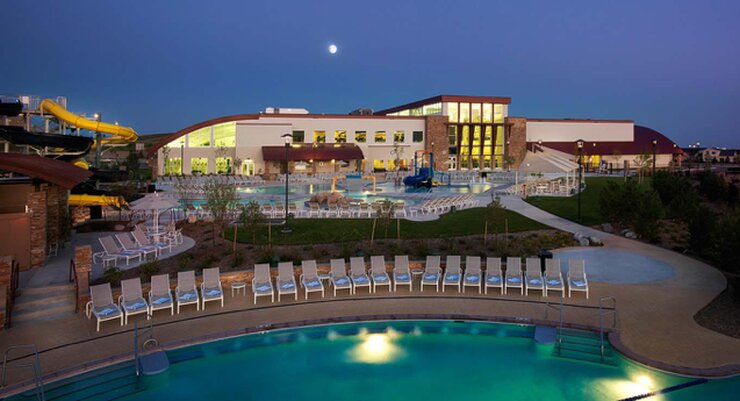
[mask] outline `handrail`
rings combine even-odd
[[[149,343],[158,346],[158,341],[153,336],[153,319],[149,318],[149,314],[147,313],[146,317],[140,317],[135,320],[134,325],[134,362],[136,375],[137,377],[141,374],[140,370],[139,357],[140,359],[139,340],[140,333],[139,326],[139,322],[144,319],[146,319],[149,327],[141,330],[142,331],[141,335],[145,334],[149,334],[149,338],[143,342],[142,347],[143,351]]]
[[[604,335],[604,316],[611,314],[613,316],[613,320],[612,327],[616,329],[617,321],[616,298],[612,296],[608,296],[599,298],[599,324],[600,346],[600,351],[602,362],[605,356]],[[608,301],[612,301],[612,305],[613,305],[611,309],[604,309],[604,304]]]
[[[45,396],[41,372],[40,361],[38,350],[35,344],[19,344],[8,347],[4,352],[2,371],[2,374],[0,380],[0,387],[5,387],[7,371],[8,368],[32,368],[37,400],[41,401],[45,401]],[[8,356],[11,351],[20,349],[32,349],[32,355],[28,355],[25,357],[33,356],[33,361],[29,363],[21,363],[16,361],[16,363],[11,365],[8,361]]]

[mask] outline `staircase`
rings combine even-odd
[[[558,333],[554,348],[553,355],[560,357],[597,363],[601,363],[615,366],[617,363],[614,350],[606,339],[602,339],[601,333],[567,329],[560,329]]]
[[[137,378],[132,361],[124,364],[102,370],[98,370],[77,376],[70,380],[64,380],[57,383],[44,385],[45,401],[110,401],[130,396],[145,390],[144,384]],[[34,399],[34,391],[29,391],[10,398],[13,400],[26,400],[30,401]]]
[[[11,322],[12,326],[17,326],[35,322],[53,320],[70,317],[75,313],[76,302],[75,291],[75,285],[65,283],[39,287],[26,287],[18,290],[18,295],[14,302]]]

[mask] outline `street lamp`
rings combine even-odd
[[[102,137],[101,132],[97,131],[99,124],[97,124],[95,134],[96,149],[95,156],[95,166],[98,170],[100,167],[101,150],[102,142]],[[93,116],[94,120],[99,123],[102,117],[100,113],[95,113]]]
[[[292,135],[289,133],[287,133],[281,136],[284,138],[285,148],[285,224],[281,232],[286,234],[292,232],[288,224],[289,220],[289,201],[288,203],[289,195],[289,159],[288,155],[289,149],[291,145],[292,139]]]
[[[582,166],[583,154],[583,149],[584,141],[579,139],[577,142],[578,152],[578,167],[579,172],[577,200],[578,202],[578,222],[581,223],[581,200],[582,180],[582,176],[583,170]]]
[[[656,158],[657,144],[657,140],[653,138],[652,143],[652,175],[655,176],[656,168]]]
[[[674,170],[674,172],[678,172],[679,170],[678,161],[677,148],[677,144],[673,143],[673,154],[672,159]]]

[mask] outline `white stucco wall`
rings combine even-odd
[[[531,121],[527,120],[527,142],[536,142],[540,140],[544,142],[574,142],[580,139],[587,141],[632,141],[634,133],[634,123],[630,122],[583,121]]]

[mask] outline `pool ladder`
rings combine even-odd
[[[600,362],[605,363],[607,358],[606,351],[606,334],[605,319],[610,316],[612,317],[612,323],[611,328],[616,328],[617,324],[617,319],[616,298],[612,296],[608,296],[599,298],[599,309],[598,313],[599,321],[599,356]],[[559,315],[559,319],[556,336],[556,343],[555,348],[558,355],[562,355],[561,353],[564,336],[564,298],[562,295],[558,304],[554,304],[548,301],[545,305],[546,309],[545,317],[547,320],[547,310],[552,309],[558,310]],[[611,302],[611,307],[606,306]],[[574,305],[567,306],[580,307]]]
[[[38,350],[35,344],[20,344],[9,347],[5,350],[4,354],[2,370],[2,375],[0,383],[0,387],[5,387],[7,371],[10,368],[31,368],[33,373],[34,389],[37,400],[41,401],[45,401],[45,396]],[[16,350],[21,350],[24,349],[30,349],[33,353],[17,359],[24,359],[32,355],[32,361],[25,363],[18,361],[14,362],[8,360],[10,352]]]

